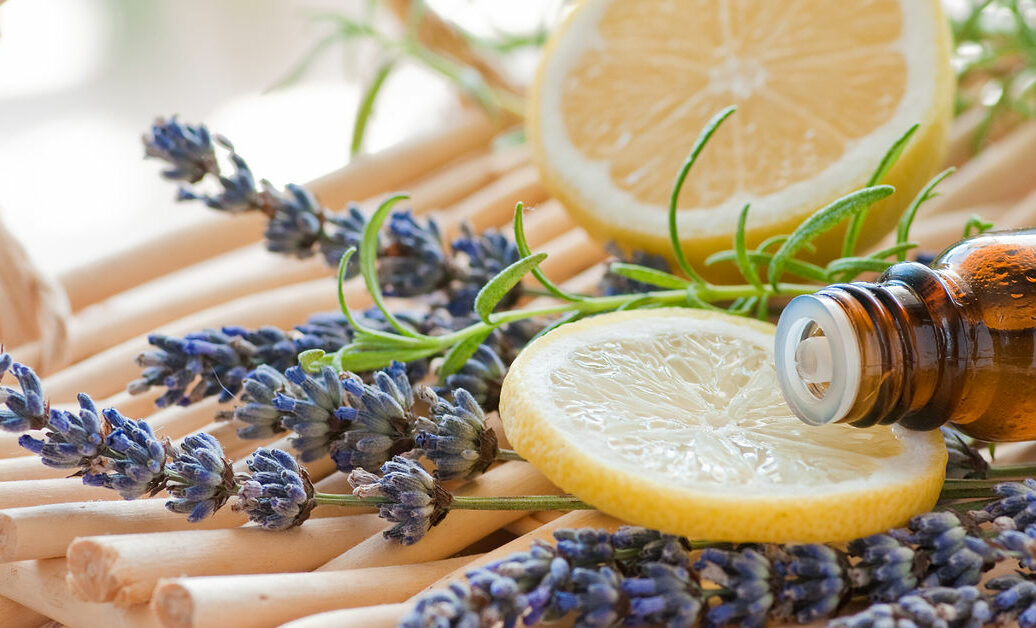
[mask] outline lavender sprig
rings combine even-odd
[[[174,115],[168,121],[160,118],[153,123],[149,134],[144,135],[143,140],[147,157],[159,159],[166,162],[170,167],[161,173],[166,179],[196,183],[209,174],[214,174],[219,172],[211,135],[205,125],[193,125],[180,123]]]
[[[104,452],[106,431],[99,413],[92,399],[87,394],[81,394],[77,397],[81,408],[78,413],[52,409],[46,426],[45,439],[39,439],[26,434],[19,437],[19,444],[33,453],[39,455],[42,463],[50,467],[71,469],[80,468],[85,473],[96,474],[101,472],[100,465]]]
[[[915,593],[901,597],[893,604],[875,604],[855,615],[838,618],[829,623],[829,628],[882,628],[888,626],[903,626],[961,628],[977,628],[992,620],[995,614],[980,591],[974,586],[936,587],[919,590]]]
[[[986,588],[997,592],[990,601],[991,606],[998,613],[1002,622],[1006,623],[1012,621],[1016,622],[1020,628],[1036,628],[1036,583],[1030,578],[1017,573],[990,579],[985,584]]]
[[[921,585],[926,586],[939,585],[953,587],[978,584],[982,573],[992,568],[1001,557],[996,550],[983,539],[972,535],[957,515],[950,511],[927,513],[915,516],[909,521],[907,530],[899,529],[891,531],[891,535],[903,541],[917,545],[919,550],[927,557],[927,567],[921,575]]]
[[[129,419],[112,407],[102,411],[105,420],[112,429],[106,440],[107,452],[112,455],[110,465],[112,471],[103,476],[103,486],[116,490],[127,501],[146,495],[153,496],[165,488],[168,479],[164,472],[167,458],[175,453],[168,441],[160,441],[154,434],[149,424],[144,421]]]
[[[750,547],[738,552],[706,547],[694,564],[702,578],[720,585],[721,589],[705,592],[720,599],[722,603],[707,608],[703,621],[703,626],[723,626],[733,624],[750,627],[764,626],[769,613],[776,600],[773,588],[773,569],[769,560],[762,554]]]

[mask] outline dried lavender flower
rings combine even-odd
[[[260,365],[244,380],[241,398],[244,404],[234,408],[234,418],[248,425],[237,430],[239,437],[247,439],[259,439],[271,437],[288,429],[282,423],[283,413],[275,404],[275,399],[279,394],[292,399],[301,399],[304,395],[303,390],[288,380],[282,373],[268,365]]]
[[[80,407],[79,413],[52,409],[45,433],[45,441],[26,434],[19,437],[19,444],[33,453],[41,456],[41,462],[48,466],[58,468],[79,468],[83,474],[96,474],[103,455],[105,439],[105,434],[97,408],[89,396],[81,393],[77,396]]]
[[[973,513],[980,521],[989,521],[1001,517],[1008,517],[1012,519],[1016,527],[1020,529],[1032,524],[1036,524],[1036,479],[1027,478],[1021,482],[1006,482],[995,485],[993,491],[1002,498],[985,506],[985,510]]]
[[[878,628],[906,626],[914,626],[924,628],[977,628],[992,620],[995,615],[981,593],[975,586],[962,586],[957,588],[939,587],[920,589],[915,593],[904,596],[893,604],[875,604],[855,615],[837,618],[829,623],[829,628]]]
[[[889,533],[903,541],[915,544],[926,559],[927,567],[921,575],[921,586],[941,585],[954,587],[978,584],[983,572],[992,568],[1000,557],[996,549],[981,538],[969,534],[958,516],[950,511],[924,513],[913,517],[908,524],[908,530],[894,529]]]
[[[635,556],[622,562],[629,564],[642,563],[663,563],[671,566],[689,569],[691,565],[689,554],[689,546],[684,538],[637,526],[623,526],[610,535],[610,542],[617,553],[625,553],[631,550],[635,550]]]
[[[20,391],[4,386],[0,387],[0,429],[13,432],[21,432],[33,429],[40,429],[47,425],[49,418],[48,404],[44,401],[41,381],[32,368],[15,362],[9,354],[0,352],[0,380],[9,369],[19,383]]]
[[[422,538],[430,528],[438,524],[447,514],[453,499],[451,494],[416,461],[396,455],[381,467],[381,478],[360,468],[352,471],[349,476],[349,482],[354,487],[353,494],[360,497],[383,497],[389,501],[379,506],[380,517],[397,524],[384,532],[384,536],[407,545],[414,544]]]
[[[738,551],[731,551],[714,548],[705,548],[694,565],[702,579],[721,585],[721,590],[706,592],[715,594],[722,602],[707,609],[703,621],[705,627],[723,626],[733,624],[749,627],[762,627],[776,599],[771,586],[772,572],[770,561],[751,547]]]
[[[453,391],[453,404],[429,391],[429,404],[433,426],[428,430],[420,431],[416,437],[416,444],[436,466],[435,477],[441,480],[460,478],[470,478],[483,472],[493,463],[499,451],[497,437],[494,431],[486,426],[483,411],[471,394],[463,388]]]
[[[861,559],[848,572],[853,588],[857,591],[868,596],[871,600],[889,602],[893,601],[918,587],[918,577],[915,571],[916,554],[913,549],[888,534],[877,534],[851,541],[848,545],[849,555]]]
[[[149,424],[144,421],[129,419],[112,407],[102,411],[105,419],[111,430],[106,439],[106,446],[109,452],[115,454],[108,463],[113,471],[104,475],[103,486],[116,490],[126,500],[136,499],[144,495],[153,496],[165,488],[167,479],[164,472],[167,457],[171,448],[156,438]]]
[[[607,566],[594,569],[579,567],[574,568],[571,573],[572,595],[576,601],[577,616],[573,625],[582,628],[606,628],[618,622],[620,618],[619,604],[622,599],[621,578],[615,570]]]
[[[590,528],[582,528],[578,529],[562,529],[554,531],[554,536],[559,554],[574,564],[586,565],[607,563],[614,559],[615,553],[611,535],[607,530],[597,530]]]
[[[166,466],[169,478],[167,488],[173,499],[166,502],[166,507],[173,512],[188,514],[188,522],[197,522],[210,516],[225,504],[229,498],[239,492],[230,461],[225,458],[220,443],[207,432],[186,436],[182,448]]]
[[[339,438],[330,444],[331,456],[340,470],[349,471],[359,468],[374,471],[393,456],[413,450],[417,419],[413,410],[414,396],[405,365],[394,361],[390,366],[373,374],[373,383],[365,384],[356,376],[344,378],[341,385],[347,394],[347,404],[337,411],[336,417],[345,422],[346,428]]]
[[[399,628],[479,628],[482,624],[479,613],[475,610],[481,600],[477,602],[473,598],[482,596],[481,592],[474,591],[468,581],[457,581],[450,584],[448,588],[434,590],[420,596],[413,610],[400,621]]]
[[[998,614],[999,619],[1004,625],[1014,620],[1020,628],[1036,628],[1036,582],[1020,574],[1016,573],[989,579],[985,584],[986,588],[999,592],[990,599],[991,606]]]
[[[1018,559],[1020,564],[1030,570],[1036,569],[1036,525],[1029,525],[1024,530],[1006,529],[1001,529],[995,540],[998,545]]]
[[[697,623],[703,608],[703,602],[700,585],[687,569],[663,563],[649,562],[640,566],[637,577],[627,577],[621,584],[621,589],[628,599],[628,611],[622,623],[626,626],[664,626],[668,628],[689,628]]]
[[[155,402],[160,408],[173,404],[188,405],[208,396],[219,394],[221,402],[229,401],[238,393],[247,374],[259,364],[266,363],[284,368],[294,362],[298,352],[293,343],[282,331],[272,327],[265,327],[253,332],[235,327],[226,327],[221,330],[210,329],[188,334],[183,339],[157,334],[150,335],[147,341],[157,349],[141,353],[136,357],[137,364],[143,368],[140,379],[130,383],[128,390],[133,394],[140,394],[155,386],[165,386],[168,390]]]
[[[175,115],[168,119],[159,118],[153,123],[149,133],[143,136],[146,156],[159,159],[166,162],[170,167],[161,173],[165,178],[195,183],[202,179],[205,175],[218,172],[212,137],[205,125],[193,125],[180,123]]]
[[[525,625],[533,625],[541,620],[550,621],[560,618],[572,610],[578,600],[558,595],[568,587],[571,576],[571,567],[568,561],[558,555],[556,548],[540,540],[535,540],[527,551],[515,553],[503,559],[490,564],[482,568],[512,579],[523,592],[527,611],[522,615]],[[485,593],[491,597],[493,591],[489,590]]]
[[[240,490],[240,501],[233,507],[247,513],[251,521],[268,530],[284,530],[301,525],[309,516],[316,504],[314,497],[314,488],[307,473],[289,453],[277,449],[258,448],[246,461],[252,475],[242,483]]]
[[[314,247],[319,243],[323,234],[323,211],[312,194],[300,186],[288,183],[283,193],[265,183],[264,190],[271,212],[264,234],[266,241],[266,247],[270,252],[283,254],[300,259],[308,258],[315,253]]]
[[[331,367],[324,367],[317,376],[309,375],[299,367],[291,367],[284,372],[285,377],[292,386],[276,393],[273,400],[273,406],[282,413],[282,425],[299,435],[290,441],[292,447],[299,452],[302,462],[310,462],[327,454],[333,441],[339,437],[346,428],[347,419],[342,383],[338,374]]]
[[[458,389],[465,389],[481,404],[490,410],[494,410],[498,407],[500,395],[504,378],[507,372],[507,367],[499,355],[490,345],[483,343],[478,347],[474,353],[457,372],[449,375],[445,379],[445,385],[436,391],[446,395],[449,390]]]
[[[389,219],[388,232],[388,243],[383,247],[384,255],[379,255],[377,268],[379,283],[387,296],[410,297],[428,294],[445,286],[449,279],[448,259],[443,249],[440,232],[434,220],[428,219],[423,226],[416,221],[411,211],[393,212]]]
[[[849,578],[847,573],[848,563],[844,554],[826,545],[818,544],[802,544],[798,545],[774,546],[774,554],[771,558],[775,571],[780,578],[780,588],[773,615],[781,619],[793,619],[798,623],[808,623],[834,614],[848,599],[850,588]]]
[[[219,137],[216,142],[230,151],[229,160],[234,169],[232,174],[221,173],[218,168],[211,173],[217,177],[221,190],[214,195],[192,189],[185,186],[178,189],[177,201],[201,201],[209,208],[234,214],[250,211],[261,211],[270,214],[265,195],[258,187],[254,176],[245,160],[235,152],[232,144],[225,138]]]

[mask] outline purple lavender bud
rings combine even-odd
[[[143,140],[146,156],[159,159],[166,162],[170,167],[162,172],[164,178],[195,183],[200,180],[207,174],[218,172],[212,139],[207,128],[203,125],[182,124],[173,116],[167,120],[159,118],[153,123],[149,134],[144,135]]]
[[[409,545],[419,541],[429,529],[437,524],[446,516],[452,503],[452,495],[416,461],[396,455],[381,467],[382,478],[361,469],[355,470],[349,476],[350,483],[354,488],[353,494],[363,497],[383,497],[389,501],[379,506],[380,516],[396,525],[383,533],[385,537]]]
[[[152,496],[165,487],[166,479],[163,473],[167,456],[166,446],[155,437],[149,425],[145,422],[127,418],[113,408],[103,410],[104,417],[111,429],[106,440],[107,449],[117,455],[109,462],[114,471],[104,475],[104,485],[117,491],[126,500],[136,499],[144,495]]]
[[[394,213],[389,217],[388,240],[378,261],[378,278],[384,292],[387,296],[408,297],[424,295],[444,287],[449,278],[448,260],[444,251],[438,226],[430,218],[424,225],[420,225],[409,210]]]
[[[91,398],[85,394],[79,394],[78,399],[81,408],[78,413],[52,409],[44,440],[37,439],[26,434],[20,437],[19,442],[22,446],[41,457],[41,462],[48,466],[58,468],[80,468],[82,473],[90,472],[102,458],[105,439],[99,414]]]
[[[242,484],[240,501],[234,508],[245,511],[252,522],[271,530],[285,530],[302,524],[309,516],[316,504],[313,498],[314,488],[306,471],[302,469],[291,455],[281,450],[259,448],[248,458],[247,463],[252,475]]]
[[[0,353],[0,378],[9,370],[15,377],[20,387],[20,391],[8,387],[0,386],[0,430],[18,432],[43,428],[49,421],[48,407],[44,400],[41,381],[34,371],[29,367],[13,361],[12,357],[6,353]]]
[[[347,471],[360,468],[373,471],[395,455],[410,451],[414,446],[417,418],[413,410],[414,396],[405,365],[394,361],[388,368],[373,373],[373,384],[366,384],[356,377],[343,378],[341,385],[347,397],[345,406],[337,411],[336,416],[346,424],[346,430],[330,444],[331,456],[340,470]]]
[[[221,445],[215,438],[205,432],[185,437],[181,452],[176,453],[166,467],[170,473],[167,489],[173,499],[166,502],[166,507],[173,512],[188,514],[188,522],[197,522],[211,515],[225,504],[229,498],[237,493],[238,488],[230,461],[225,458]]]
[[[433,398],[429,403],[434,427],[418,433],[416,443],[436,465],[435,476],[441,480],[460,478],[470,478],[483,472],[493,463],[499,450],[495,431],[486,427],[483,411],[472,395],[462,388],[453,391],[454,404],[432,394]]]

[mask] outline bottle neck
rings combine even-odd
[[[844,422],[861,427],[897,423],[913,429],[934,429],[951,418],[955,394],[946,394],[960,378],[963,361],[950,359],[957,348],[952,339],[961,326],[940,274],[918,263],[895,264],[878,283],[858,282],[834,285],[790,301],[778,324],[775,357],[780,384],[791,409],[809,424]]]

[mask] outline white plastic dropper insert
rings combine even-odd
[[[855,401],[860,383],[862,366],[859,344],[851,321],[841,306],[834,300],[823,295],[814,294],[795,297],[784,309],[778,323],[776,335],[775,358],[777,377],[786,401],[794,413],[805,422],[812,425],[821,425],[840,421],[847,415]]]

